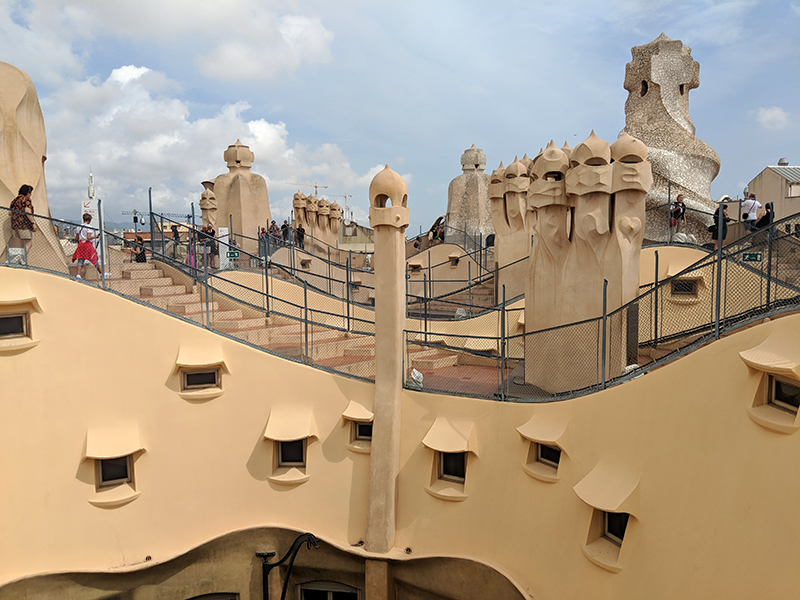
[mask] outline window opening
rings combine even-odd
[[[183,390],[203,389],[213,387],[220,387],[220,369],[212,369],[214,370],[192,371],[183,371]]]
[[[277,450],[278,454],[277,463],[278,467],[306,467],[306,439],[292,441],[283,441],[277,442]]]
[[[539,443],[536,443],[536,461],[558,469],[561,453],[561,449],[557,447]]]
[[[353,422],[353,440],[363,440],[370,441],[372,438],[372,422]]]
[[[768,403],[774,405],[775,407],[793,414],[797,414],[800,403],[800,385],[786,381],[770,375]]]
[[[646,80],[643,80],[641,84],[641,96],[643,97],[647,94],[648,90],[648,84]]]
[[[697,292],[698,284],[697,280],[673,280],[671,286],[672,295],[681,295],[696,296]]]
[[[310,582],[312,583],[301,584],[299,596],[301,600],[359,600],[360,596],[360,591],[356,588],[334,582]]]
[[[467,457],[465,452],[458,452],[454,453],[444,452],[439,452],[438,478],[442,480],[460,483],[464,483],[465,479]]]
[[[97,484],[98,488],[109,487],[132,482],[132,457],[130,455],[122,457],[109,459],[96,459],[96,470]]]
[[[0,316],[0,338],[6,338],[27,337],[28,333],[28,313],[20,313],[18,314],[11,314]]]
[[[630,515],[627,513],[621,513],[603,512],[603,537],[618,545],[622,544]]]

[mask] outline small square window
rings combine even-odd
[[[372,428],[373,426],[371,422],[353,422],[353,439],[354,441],[358,440],[371,441],[372,437]]]
[[[797,414],[800,403],[800,385],[783,380],[773,376],[769,376],[768,404],[775,406],[775,407],[793,414]]]
[[[555,446],[538,443],[536,443],[536,461],[557,469],[560,461],[561,453],[561,449]]]
[[[128,455],[123,457],[108,459],[95,459],[97,488],[109,487],[132,482],[132,456]]]
[[[28,313],[16,313],[14,314],[5,314],[0,317],[0,339],[23,337],[28,337]]]
[[[182,391],[210,388],[215,387],[220,387],[220,369],[212,369],[210,370],[187,370],[182,372]]]
[[[620,546],[622,544],[630,515],[626,513],[603,512],[603,537]]]
[[[280,441],[276,442],[277,462],[278,467],[306,467],[306,439],[291,441]]]
[[[698,281],[695,279],[683,279],[681,280],[673,280],[671,286],[672,295],[689,296],[697,296],[698,290]]]
[[[467,458],[466,452],[457,452],[453,453],[447,452],[438,452],[438,476],[441,480],[459,483],[464,483],[465,479]]]

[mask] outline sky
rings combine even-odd
[[[688,45],[700,67],[700,88],[691,91],[689,109],[698,137],[717,151],[723,164],[711,190],[714,199],[725,193],[735,197],[766,166],[785,156],[793,166],[800,161],[800,0],[521,0],[517,1],[425,0],[238,0],[234,3],[217,0],[0,0],[0,59],[27,71],[37,88],[49,138],[45,176],[52,215],[58,218],[78,219],[90,167],[109,222],[127,223],[122,211],[147,210],[150,187],[155,210],[183,215],[199,202],[203,182],[227,171],[222,152],[239,138],[256,154],[252,170],[266,177],[273,219],[287,218],[295,191],[313,192],[295,183],[327,185],[320,194],[349,207],[358,223],[368,224],[368,185],[374,175],[388,163],[408,183],[409,235],[428,228],[446,209],[448,183],[461,173],[460,155],[473,144],[485,151],[488,172],[522,154],[535,155],[550,139],[575,146],[593,131],[611,143],[625,125],[623,81],[631,47],[653,41],[661,32]]]

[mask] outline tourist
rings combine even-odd
[[[272,220],[269,230],[269,233],[272,238],[271,242],[272,241],[276,246],[279,245],[282,235],[281,229],[277,225],[275,220]]]
[[[718,250],[720,246],[720,240],[718,239],[720,236],[719,209],[714,214],[714,223],[708,228],[712,235],[712,239],[714,242],[714,250]],[[723,219],[721,225],[721,241],[723,245],[727,235],[727,225],[728,219],[727,214],[728,208],[728,204],[723,204]],[[730,200],[730,196],[724,196],[721,200],[725,199]]]
[[[174,241],[173,246],[173,259],[177,257],[177,249],[180,243],[180,234],[177,225],[173,224],[170,228],[172,232],[172,236]]]
[[[774,219],[773,204],[770,202],[766,203],[766,204],[758,219],[754,224],[753,229],[759,229],[765,228],[773,224]]]
[[[146,263],[146,250],[144,246],[144,239],[140,236],[136,236],[136,241],[131,251],[132,258],[132,262],[142,263]]]
[[[216,239],[216,232],[210,224],[208,230],[209,239],[211,250],[211,260],[209,266],[211,268],[217,268],[218,265],[219,247],[218,243]]]
[[[741,218],[744,224],[745,230],[752,231],[755,227],[756,221],[762,206],[756,199],[756,195],[751,193],[746,201],[745,199],[741,205]]]
[[[259,257],[265,258],[268,254],[268,235],[267,230],[263,227],[261,227],[259,233]]]
[[[297,245],[302,249],[304,249],[304,244],[305,230],[300,222],[295,231],[295,236]]]
[[[686,215],[686,207],[684,203],[684,196],[680,193],[676,199],[675,203],[671,209],[670,214],[670,229],[674,228],[674,232],[677,233],[681,232],[686,223],[685,213]]]
[[[282,237],[284,244],[288,245],[289,241],[290,232],[290,228],[286,219],[284,222],[280,229],[281,229]]]
[[[93,218],[89,213],[85,213],[82,219],[83,223],[79,228],[77,233],[78,245],[72,257],[72,262],[77,261],[77,269],[76,278],[81,281],[82,277],[81,275],[84,263],[88,261],[94,265],[98,273],[98,278],[102,278],[102,270],[97,253],[92,241],[98,237],[95,233],[95,229],[89,226]]]
[[[211,244],[209,230],[210,229],[208,225],[203,225],[198,235],[198,253],[203,255],[203,264],[197,266],[208,266],[210,262]]]
[[[19,189],[18,196],[13,199],[10,205],[11,211],[18,211],[11,214],[11,225],[13,232],[22,241],[25,251],[26,258],[32,246],[33,232],[37,230],[33,219],[27,215],[34,215],[34,210],[31,198],[33,187],[27,184],[23,184]]]

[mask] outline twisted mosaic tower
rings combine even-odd
[[[626,65],[625,88],[629,93],[625,106],[626,124],[623,131],[646,143],[648,159],[652,166],[653,185],[646,197],[647,209],[667,203],[669,181],[671,184],[671,198],[673,202],[679,193],[684,195],[687,207],[706,212],[713,212],[715,205],[710,194],[710,184],[719,172],[720,158],[714,150],[695,136],[695,127],[689,115],[689,90],[699,87],[699,63],[691,58],[691,49],[678,40],[672,40],[663,34],[650,43],[632,48],[632,61]],[[655,212],[648,212],[645,237],[654,240],[664,239],[666,235],[666,210]],[[708,218],[691,211],[687,214],[689,232],[698,232]]]

